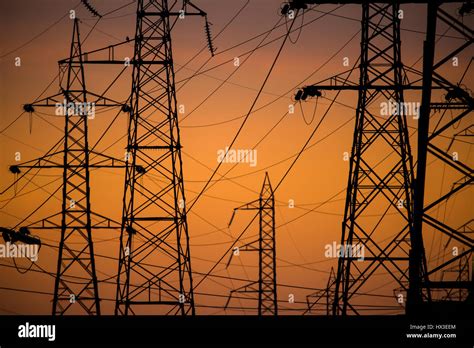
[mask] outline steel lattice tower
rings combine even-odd
[[[411,187],[413,180],[413,167],[405,114],[389,113],[384,121],[377,118],[380,108],[374,113],[370,108],[380,98],[387,102],[393,102],[397,105],[404,105],[401,55],[399,5],[395,4],[372,4],[364,3],[362,7],[362,20],[359,92],[354,135],[349,166],[349,177],[346,200],[341,245],[346,246],[363,245],[364,261],[359,261],[354,257],[346,253],[339,258],[335,292],[334,311],[345,314],[349,311],[357,314],[357,304],[354,295],[364,291],[364,286],[369,276],[379,268],[387,270],[401,286],[408,286],[408,264],[410,248],[410,234],[412,230],[412,200]],[[373,212],[376,205],[385,211],[381,218],[370,223],[364,223],[362,219]],[[375,168],[380,158],[376,153],[384,150],[394,154],[382,167]],[[386,217],[390,213],[396,213],[395,231],[391,226],[394,222]],[[366,86],[381,85],[380,89],[369,90]]]
[[[360,3],[362,8],[361,33],[361,53],[359,63],[359,83],[350,81],[351,70],[327,79],[328,84],[317,84],[303,88],[296,96],[296,100],[304,100],[309,96],[319,96],[322,90],[352,90],[358,92],[355,127],[349,164],[349,173],[344,216],[342,226],[341,248],[344,252],[339,257],[335,284],[333,314],[360,314],[357,307],[363,311],[368,309],[362,293],[370,290],[371,276],[377,273],[386,272],[404,289],[408,288],[409,277],[408,273],[413,226],[412,198],[413,166],[405,109],[388,110],[387,114],[381,117],[381,105],[404,105],[404,90],[415,88],[408,80],[401,58],[399,4],[392,2],[374,4],[367,1],[347,1],[347,3]],[[306,8],[307,4],[315,1],[295,1],[289,4],[294,8]],[[362,255],[353,255],[353,251],[362,252]],[[333,1],[322,1],[329,4]]]
[[[306,296],[307,310],[302,314],[310,314],[313,312],[317,313],[319,311],[323,312],[325,309],[325,314],[329,316],[332,312],[332,305],[334,301],[334,287],[336,279],[336,275],[333,266],[331,268],[326,286],[326,288],[318,290],[311,294]]]
[[[246,244],[239,248],[240,251],[257,251],[259,259],[259,279],[232,291],[227,302],[226,308],[231,298],[233,293],[258,293],[258,315],[278,315],[276,275],[276,261],[275,238],[275,218],[274,195],[268,174],[266,172],[259,199],[243,205],[234,209],[234,215],[237,210],[257,210],[259,217],[259,239]],[[234,216],[233,214],[231,221],[232,222]]]
[[[100,314],[100,308],[98,288],[93,249],[90,192],[88,129],[88,118],[86,114],[78,117],[66,117],[64,145],[65,150],[63,176],[64,183],[63,188],[62,217],[61,239],[59,247],[58,268],[55,284],[55,296],[53,302],[53,313],[57,306],[62,313],[66,307],[71,305],[69,294],[76,294],[80,299],[80,303],[87,312]],[[78,23],[77,18],[74,22],[73,38],[71,46],[69,64],[67,64],[65,97],[68,102],[74,102],[87,103],[87,98]],[[91,279],[83,285],[79,292],[74,292],[68,284],[63,281],[66,274],[82,266],[83,275]],[[73,235],[81,236],[83,245],[77,248],[83,252],[74,253],[66,246],[68,241]],[[70,267],[69,258],[75,261],[75,267]],[[80,255],[86,250],[90,255]],[[85,304],[89,301],[89,307]]]
[[[129,122],[127,151],[130,155],[126,170],[118,276],[115,314],[136,314],[136,307],[147,308],[154,305],[153,313],[168,314],[194,314],[194,303],[192,285],[191,264],[182,167],[180,134],[179,133],[171,39],[170,16],[180,15],[168,9],[168,1],[138,0],[133,67],[131,102],[131,114]],[[147,268],[144,264],[156,265],[156,268]]]
[[[464,73],[465,77],[473,61],[469,51],[474,43],[474,31],[467,24],[443,10],[438,2],[433,1],[427,4],[427,32],[423,50],[423,86],[418,135],[417,175],[414,189],[414,227],[419,237],[431,230],[437,235],[448,238],[443,248],[449,250],[454,246],[460,250],[459,254],[445,257],[439,265],[429,265],[426,278],[416,277],[413,289],[427,295],[433,302],[427,304],[419,301],[407,302],[407,312],[412,313],[436,309],[448,305],[455,306],[449,311],[471,313],[474,300],[474,282],[472,270],[470,281],[468,274],[453,281],[443,280],[444,273],[462,260],[472,258],[474,247],[472,223],[472,213],[461,226],[455,225],[452,221],[440,218],[435,212],[443,205],[447,204],[455,194],[460,195],[468,202],[472,195],[472,185],[474,181],[472,164],[466,158],[454,156],[453,146],[459,146],[458,140],[472,137],[474,98],[462,80],[457,82],[444,76],[451,62],[465,52],[470,60]],[[425,194],[425,188],[437,181],[435,175],[427,171],[428,160],[436,160],[443,164],[451,178],[449,189],[434,196]],[[438,21],[462,36],[464,40],[449,48],[447,53],[436,55],[436,30]],[[463,298],[450,304],[439,302],[435,295],[439,291],[467,293],[467,299]],[[459,9],[459,14],[463,15],[472,12],[472,3],[467,1]],[[415,268],[422,261],[416,257],[412,262]],[[452,139],[448,144],[445,139]],[[435,90],[441,90],[442,95]]]
[[[97,275],[96,275],[92,233],[92,229],[103,229],[118,228],[119,224],[108,218],[93,212],[91,208],[90,195],[90,168],[111,168],[124,167],[123,162],[90,150],[88,139],[88,123],[90,114],[87,108],[88,101],[96,106],[104,106],[119,107],[121,104],[86,90],[85,76],[79,29],[79,21],[76,17],[74,23],[69,58],[59,62],[60,92],[54,95],[24,106],[25,111],[34,112],[36,107],[58,108],[58,104],[63,105],[65,124],[64,128],[63,149],[57,152],[53,149],[40,158],[9,167],[13,173],[19,173],[23,170],[54,168],[62,170],[62,203],[61,212],[27,225],[27,229],[55,230],[59,229],[61,233],[59,247],[57,269],[55,280],[52,314],[77,314],[77,308],[88,315],[100,315],[100,302]],[[77,105],[83,107],[79,113],[74,110]],[[90,156],[92,152],[96,159],[91,163]]]
[[[283,8],[282,13],[292,10],[306,9],[309,3],[362,4],[362,31],[359,84],[349,81],[351,71],[342,73],[323,81],[330,83],[325,85],[318,84],[305,87],[296,94],[296,100],[304,100],[308,97],[320,96],[322,90],[353,90],[359,93],[355,130],[350,161],[350,171],[343,224],[342,245],[362,244],[365,250],[365,261],[355,261],[356,257],[345,255],[339,258],[333,314],[358,313],[356,295],[363,295],[364,287],[374,275],[378,268],[382,268],[398,282],[399,288],[407,293],[407,313],[418,313],[420,305],[432,303],[431,289],[467,289],[472,293],[473,281],[440,282],[429,279],[463,256],[472,255],[473,241],[465,226],[451,226],[429,214],[455,194],[472,184],[472,169],[447,152],[457,137],[471,135],[472,123],[454,135],[449,135],[454,126],[469,115],[474,105],[472,95],[458,84],[449,81],[436,71],[473,44],[472,29],[438,7],[443,3],[460,3],[452,0],[441,1],[414,0],[380,1],[376,4],[363,0],[306,0],[292,0]],[[399,7],[401,3],[427,3],[427,30],[423,59],[423,73],[403,66],[400,57],[400,28]],[[412,159],[407,131],[405,107],[398,108],[399,116],[393,114],[381,123],[376,116],[377,112],[370,109],[380,97],[397,105],[404,105],[403,90],[423,90],[421,108],[419,112],[417,174],[414,180]],[[441,160],[458,173],[458,178],[447,193],[428,204],[423,203],[428,153]],[[428,265],[425,254],[422,229],[424,224],[446,235],[467,250],[428,271]],[[466,41],[435,62],[434,57],[437,18],[465,37]],[[376,206],[377,201],[389,205],[379,220],[371,227],[364,218],[369,218],[370,208]],[[392,161],[387,165],[387,157],[378,162],[371,162],[370,151],[375,150],[384,155],[384,150],[380,148],[380,143],[385,143],[385,153],[391,155]],[[431,90],[440,90],[445,93],[444,102],[431,104]],[[437,111],[441,114],[431,135],[429,132],[431,110]],[[472,4],[466,2],[458,9],[461,15],[472,12]],[[452,141],[447,150],[443,149],[439,139],[451,137]],[[407,73],[416,75],[415,82],[422,76],[422,86],[411,83]],[[444,117],[446,110],[456,112],[458,116]],[[395,222],[389,214],[398,216]],[[387,231],[393,231],[387,237]]]
[[[344,252],[339,256],[334,293],[333,314],[359,314],[368,308],[363,293],[369,290],[373,275],[386,272],[404,289],[408,289],[411,245],[413,238],[412,187],[413,179],[413,165],[405,109],[397,108],[389,109],[389,105],[405,106],[403,90],[417,88],[409,84],[401,59],[399,4],[392,2],[374,4],[361,0],[362,9],[361,32],[361,53],[359,63],[359,79],[358,84],[349,80],[352,70],[340,74],[328,79],[329,85],[315,85],[306,87],[297,95],[297,99],[304,99],[310,96],[318,96],[321,90],[352,90],[358,92],[355,127],[349,164],[349,173],[344,216],[342,224],[341,248]],[[381,115],[383,102],[386,106],[386,115]],[[352,255],[355,250],[358,254]]]

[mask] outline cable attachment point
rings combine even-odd
[[[283,3],[280,10],[280,13],[282,16],[286,16],[299,10],[305,10],[309,7],[307,5],[304,1],[298,0],[290,0],[285,3]]]
[[[322,96],[322,92],[314,86],[306,86],[301,89],[298,90],[295,95],[295,101],[299,101],[301,100],[305,101],[309,97],[320,97]]]

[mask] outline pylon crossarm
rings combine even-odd
[[[86,52],[82,52],[71,57],[66,58],[58,61],[59,66],[68,64],[72,61],[76,61],[78,57],[84,64],[88,64],[90,56],[95,54],[99,54],[103,52],[107,52],[107,59],[102,60],[114,60],[114,54],[115,48],[126,45],[134,41],[128,40],[124,40],[124,41],[104,47]],[[125,60],[120,60],[121,64],[125,64]]]
[[[29,161],[19,164],[10,166],[10,171],[15,174],[21,173],[21,169],[60,169],[65,168],[62,156],[64,155],[64,150],[61,150]],[[89,151],[89,154],[94,154],[94,158],[90,160],[89,168],[125,168],[127,165],[127,161],[93,151]],[[76,165],[67,164],[66,168],[82,168],[85,164],[80,163]],[[58,156],[57,160],[52,159],[53,156]],[[136,167],[140,167],[137,164]]]
[[[68,103],[75,101],[73,100],[64,93],[62,92],[46,97],[29,104],[25,104],[23,108],[25,112],[35,112],[35,107],[52,107],[56,108],[61,107],[62,109],[58,111],[63,115],[63,109],[69,107]],[[85,91],[85,94],[88,101],[89,105],[94,105],[94,107],[127,107],[127,105],[122,102],[116,101],[107,97],[89,91]],[[87,98],[88,95],[94,98]]]
[[[27,168],[54,168],[63,166],[62,157],[59,162],[51,158],[58,155],[63,155],[65,150],[60,150],[40,157],[32,160],[26,161],[22,163],[10,166],[10,171],[16,174],[22,171],[16,172],[16,169]]]
[[[63,92],[59,92],[59,93],[40,99],[28,104],[23,105],[24,110],[28,112],[34,112],[34,108],[35,106],[38,107],[56,107],[57,102],[58,103],[62,103],[64,101],[64,97],[65,97]],[[27,109],[29,108],[33,108],[33,109]]]
[[[54,230],[61,229],[61,212],[50,215],[51,216],[26,224],[21,227],[26,227],[33,230]],[[94,229],[120,229],[121,225],[119,222],[94,212],[91,212],[91,227]],[[74,227],[73,225],[70,226]]]
[[[230,227],[233,221],[238,210],[258,210],[259,208],[259,200],[256,200],[249,203],[243,204],[243,205],[236,208],[234,208],[232,215],[230,221],[229,219],[228,227]]]
[[[232,299],[233,295],[236,293],[257,293],[260,291],[259,290],[254,288],[255,285],[259,286],[257,281],[251,281],[251,282],[240,287],[236,289],[231,290],[227,299],[224,309],[227,309],[229,304]]]

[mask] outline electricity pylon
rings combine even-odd
[[[64,149],[57,151],[57,145],[40,158],[9,167],[12,173],[19,174],[24,170],[53,168],[62,169],[62,205],[61,212],[24,226],[31,229],[61,230],[58,254],[58,259],[54,290],[52,311],[53,315],[85,313],[91,315],[100,315],[100,301],[98,283],[96,272],[92,233],[92,229],[103,229],[120,228],[118,223],[91,210],[90,193],[90,168],[116,168],[125,166],[125,162],[93,151],[89,147],[88,122],[95,117],[94,107],[121,107],[121,104],[103,96],[87,91],[86,86],[79,29],[79,21],[76,17],[74,23],[69,58],[59,62],[60,79],[60,92],[54,95],[23,106],[26,112],[34,112],[37,107],[55,108],[65,119],[65,134],[62,140]]]
[[[138,0],[133,67],[131,100],[131,114],[129,122],[127,147],[128,157],[125,179],[115,314],[138,314],[137,308],[148,314],[195,314],[188,230],[181,153],[182,146],[179,132],[171,38],[171,17],[183,18],[192,15],[205,16],[206,14],[188,1],[183,1],[183,6],[178,12],[169,7],[167,0]],[[189,6],[197,12],[187,12]],[[175,2],[172,7],[177,7]]]
[[[472,110],[472,96],[460,86],[450,82],[435,71],[473,44],[472,30],[460,21],[439,8],[442,3],[458,3],[462,1],[429,1],[425,0],[371,1],[292,0],[283,8],[282,13],[307,8],[308,4],[362,4],[362,32],[359,83],[349,81],[351,71],[342,73],[315,85],[305,87],[296,94],[296,99],[304,100],[308,97],[321,96],[323,90],[354,90],[359,92],[354,138],[350,161],[350,170],[343,227],[342,245],[362,244],[366,252],[363,261],[355,261],[355,257],[344,255],[339,258],[333,314],[359,314],[356,295],[363,299],[363,286],[372,280],[379,267],[395,279],[401,290],[407,293],[407,312],[416,313],[422,303],[431,303],[430,287],[468,287],[472,290],[472,282],[441,283],[429,280],[430,276],[467,253],[472,254],[473,241],[470,236],[451,227],[427,214],[472,183],[472,169],[448,154],[433,144],[435,140],[446,137],[453,125],[465,118]],[[401,63],[400,19],[403,15],[398,6],[402,3],[428,3],[428,28],[424,51],[423,74]],[[450,191],[427,206],[423,204],[426,170],[426,153],[431,153],[459,172],[460,178],[454,182]],[[426,224],[454,239],[468,250],[429,271],[424,248],[422,224]],[[414,180],[412,159],[408,137],[403,90],[423,90],[421,108],[418,114],[418,155],[416,180]],[[434,64],[433,59],[437,17],[457,32],[465,35],[466,41]],[[368,109],[380,96],[398,107],[380,122],[375,112]],[[458,116],[450,119],[442,117],[431,135],[429,131],[430,109],[439,110],[460,110]],[[388,205],[381,217],[369,225],[370,208],[382,205],[384,200]],[[444,103],[430,103],[432,89],[446,92]],[[380,155],[384,150],[373,145],[385,141],[386,153],[391,155],[390,163]],[[409,74],[423,76],[423,86],[410,83]],[[465,2],[458,11],[463,15],[472,11],[472,2]],[[472,134],[470,124],[453,138]],[[375,154],[370,155],[371,150],[379,153],[380,162],[374,162]],[[400,227],[397,233],[392,227]]]
[[[362,31],[360,65],[359,91],[353,142],[349,165],[349,176],[341,241],[342,245],[362,245],[364,250],[363,261],[358,260],[351,255],[342,255],[339,259],[335,289],[334,310],[346,315],[348,311],[359,315],[357,295],[368,290],[366,285],[370,276],[381,269],[388,272],[400,285],[404,285],[408,275],[408,264],[411,245],[410,234],[413,230],[412,198],[413,166],[405,112],[389,112],[383,119],[377,118],[380,108],[373,113],[370,109],[380,97],[386,102],[404,106],[403,82],[404,83],[401,56],[399,5],[373,4],[362,4]],[[364,223],[362,219],[375,212],[382,213],[380,219],[373,219]],[[385,153],[394,154],[377,168],[377,164]],[[368,89],[375,84],[383,85],[380,89]],[[365,304],[361,304],[362,310],[367,308]]]
[[[240,247],[238,251],[254,251],[258,252],[259,262],[258,270],[259,274],[259,280],[251,282],[237,289],[231,291],[226,306],[227,307],[234,293],[258,293],[258,315],[278,315],[276,274],[276,260],[275,237],[275,217],[274,196],[268,173],[266,173],[259,199],[235,208],[229,225],[231,224],[237,210],[257,210],[259,215],[259,238]],[[227,267],[230,263],[230,258]]]
[[[442,259],[442,263],[428,267],[426,279],[418,279],[418,287],[425,293],[429,294],[433,291],[445,290],[448,294],[457,291],[467,293],[467,301],[471,304],[470,309],[464,302],[464,296],[457,304],[457,311],[465,310],[468,314],[474,302],[474,276],[462,277],[451,282],[441,279],[445,271],[464,258],[472,258],[474,247],[472,224],[472,211],[466,222],[459,228],[452,220],[443,219],[436,214],[439,208],[446,204],[456,195],[461,195],[468,203],[472,198],[473,170],[467,156],[463,156],[462,151],[453,151],[453,147],[463,149],[461,140],[465,141],[472,137],[474,98],[471,91],[464,84],[463,79],[469,75],[473,57],[469,53],[474,41],[474,30],[467,25],[468,21],[462,21],[443,10],[436,1],[428,3],[427,10],[428,15],[426,35],[423,50],[423,86],[420,117],[418,127],[417,175],[414,190],[414,227],[420,237],[429,231],[440,237],[448,238],[443,248],[449,252]],[[427,171],[429,160],[441,162],[446,170],[446,176],[450,181],[449,189],[435,196],[425,194],[425,188],[436,182],[436,176]],[[438,21],[442,23],[465,39],[448,49],[448,53],[436,53],[436,31]],[[464,61],[466,68],[459,82],[445,76],[446,72],[460,65],[453,62]],[[473,12],[472,2],[467,1],[459,9],[459,15],[463,16]],[[425,309],[419,306],[427,307],[425,303],[407,303],[407,310],[415,313]],[[429,303],[430,310],[444,304]],[[467,60],[462,56],[463,52],[467,53]],[[448,144],[445,139],[452,139]],[[438,88],[441,93],[435,93]]]
[[[360,314],[368,309],[368,298],[361,295],[374,285],[372,275],[387,272],[401,286],[406,286],[408,278],[410,243],[413,222],[412,201],[413,166],[407,126],[407,115],[404,109],[390,109],[388,105],[404,105],[404,90],[412,88],[407,80],[401,58],[399,5],[393,2],[389,4],[376,4],[362,2],[361,37],[361,52],[359,62],[359,83],[350,81],[351,70],[330,78],[328,84],[320,83],[306,87],[299,91],[296,98],[304,100],[309,96],[319,96],[323,90],[339,91],[348,90],[358,91],[355,126],[349,165],[349,173],[341,242],[345,250],[357,247],[365,255],[353,255],[344,252],[339,258],[335,284],[333,314]],[[381,116],[381,106],[387,104],[387,112]]]
[[[307,308],[303,315],[309,313],[325,310],[325,314],[329,316],[332,314],[332,305],[334,301],[334,287],[336,279],[336,275],[333,266],[331,268],[326,286],[326,288],[318,290],[311,294],[306,296]]]

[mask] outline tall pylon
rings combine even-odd
[[[69,58],[59,61],[60,92],[23,107],[26,112],[34,112],[36,107],[56,108],[56,114],[62,115],[65,120],[65,134],[62,140],[63,149],[58,151],[56,146],[42,157],[10,167],[10,171],[16,174],[34,169],[61,169],[63,178],[62,185],[62,206],[60,212],[24,226],[29,229],[50,230],[61,230],[52,306],[52,315],[76,314],[101,315],[98,282],[96,272],[92,233],[92,229],[108,229],[120,227],[119,223],[91,211],[90,192],[90,168],[111,168],[124,167],[125,162],[90,150],[88,132],[88,122],[95,117],[94,108],[100,106],[121,107],[121,104],[100,95],[87,91],[79,29],[79,19],[75,17],[70,49]],[[89,157],[94,154],[94,161]]]
[[[305,87],[296,93],[296,99],[304,100],[308,97],[320,96],[322,90],[353,90],[359,92],[355,131],[350,162],[350,172],[343,225],[342,244],[346,247],[357,243],[363,246],[366,252],[362,262],[348,254],[339,258],[333,314],[360,314],[356,307],[365,307],[357,302],[356,295],[363,300],[363,286],[373,279],[378,268],[382,268],[396,280],[399,292],[406,292],[406,313],[416,314],[427,308],[432,309],[431,289],[466,289],[472,295],[474,281],[441,282],[432,279],[446,267],[467,255],[472,255],[473,241],[470,232],[434,217],[432,213],[455,194],[465,192],[473,180],[471,167],[448,152],[458,138],[472,135],[472,124],[452,135],[453,127],[463,120],[467,120],[474,107],[473,95],[465,87],[442,76],[440,70],[473,44],[473,31],[469,26],[440,8],[442,3],[463,3],[455,0],[441,0],[437,1],[417,0],[378,1],[374,4],[363,0],[290,0],[281,13],[307,8],[308,4],[322,3],[357,4],[362,5],[362,33],[359,83],[348,81],[351,71],[342,73],[325,80],[329,85],[318,84]],[[403,12],[398,6],[402,3],[422,3],[427,5],[427,30],[423,53],[423,73],[403,66],[401,61],[400,24]],[[428,203],[424,203],[427,154],[445,163],[446,167],[457,172],[457,179],[446,193]],[[456,245],[453,249],[465,248],[462,254],[457,254],[432,269],[426,259],[423,237],[423,225],[449,237]],[[414,180],[412,159],[408,137],[403,90],[422,90],[421,106],[416,113],[418,124],[418,143],[416,180]],[[466,39],[435,63],[434,54],[436,43],[436,23],[438,19],[462,35]],[[398,118],[394,113],[384,122],[379,122],[374,111],[368,109],[378,98],[383,97],[396,107]],[[369,149],[376,150],[375,144],[385,140],[393,165],[387,165],[386,158],[380,158],[380,162],[370,163]],[[371,229],[368,224],[370,207],[376,207],[376,198],[384,197],[389,206]],[[466,0],[458,10],[460,17],[472,13],[472,2]],[[431,103],[432,93],[435,89],[445,94],[443,102]],[[430,135],[430,120],[432,111],[440,115]],[[410,82],[409,74],[416,77],[414,82],[422,80],[422,86]],[[444,140],[452,138],[447,150],[442,149]],[[465,77],[473,60],[471,56],[461,80]],[[388,218],[389,214],[398,216],[398,222]],[[456,116],[444,117],[447,109]],[[391,232],[395,226],[401,227],[400,232]],[[380,241],[379,235],[387,237]],[[405,302],[401,296],[398,301]]]
[[[123,315],[134,314],[152,314],[191,315],[195,313],[188,231],[181,152],[181,142],[178,122],[174,67],[172,54],[170,18],[182,15],[206,15],[201,10],[190,14],[185,7],[197,8],[188,1],[184,1],[179,12],[169,8],[167,0],[138,0],[132,82],[131,105],[131,115],[129,120],[127,149],[128,157],[125,180],[115,313]],[[152,264],[157,267],[144,266]]]
[[[84,309],[94,314],[100,314],[100,301],[93,249],[90,192],[88,129],[88,115],[82,115],[78,117],[66,117],[64,145],[65,151],[63,176],[65,180],[63,187],[62,220],[61,238],[59,249],[57,276],[55,280],[55,296],[53,302],[53,311],[65,311],[78,298]],[[65,98],[67,102],[87,103],[87,97],[79,31],[78,19],[74,19],[73,37],[70,52],[71,61],[67,64]],[[89,278],[76,292],[64,281],[64,277],[67,272],[72,272],[74,268],[82,268],[85,277]],[[66,245],[68,240],[74,235],[81,236],[83,245],[76,248],[81,251],[87,250],[89,254],[85,255],[71,251]],[[77,222],[81,222],[78,227],[67,228]],[[69,257],[74,260],[74,267],[69,262]]]
[[[257,281],[253,281],[237,289],[232,290],[227,302],[226,308],[234,293],[258,293],[258,316],[278,314],[277,294],[276,271],[276,254],[275,231],[275,217],[274,196],[268,173],[266,173],[260,194],[259,199],[235,208],[229,225],[231,224],[237,210],[257,210],[259,215],[259,238],[238,248],[239,251],[254,251],[258,252],[259,264],[258,268],[259,278]],[[228,266],[231,260],[229,259]]]
[[[436,265],[429,265],[425,279],[416,275],[416,271],[422,261],[418,257],[412,260],[415,277],[412,282],[414,291],[430,294],[445,291],[449,293],[457,292],[468,294],[448,304],[435,298],[429,304],[418,301],[407,301],[407,313],[414,313],[443,310],[442,307],[453,306],[447,311],[459,313],[463,312],[471,314],[474,301],[474,276],[460,277],[454,281],[443,279],[447,271],[463,259],[472,259],[474,250],[474,242],[472,226],[473,217],[472,212],[463,217],[465,222],[460,226],[452,220],[440,217],[436,212],[456,195],[468,202],[472,196],[472,186],[474,182],[473,168],[468,156],[462,155],[469,152],[470,142],[464,141],[467,151],[463,147],[463,140],[472,137],[472,117],[474,109],[474,97],[471,90],[466,85],[471,81],[465,81],[472,68],[473,58],[469,51],[474,43],[474,30],[468,25],[469,21],[454,16],[441,7],[439,2],[433,1],[427,4],[427,23],[426,36],[423,48],[423,85],[420,115],[418,127],[417,173],[414,189],[414,228],[418,237],[431,232],[438,238],[445,238],[444,249],[448,251]],[[447,52],[437,52],[436,38],[438,22],[459,34],[464,39],[447,48]],[[443,164],[449,187],[436,195],[424,193],[427,187],[439,184],[434,173],[428,173],[427,166],[431,160]],[[453,61],[464,62],[464,72],[458,82],[446,76],[447,72],[454,68]],[[473,9],[471,1],[465,1],[458,10],[458,16],[472,15]],[[451,139],[447,144],[446,139]]]
[[[367,309],[368,298],[362,299],[365,303],[358,305],[357,295],[370,289],[364,286],[368,281],[370,275],[381,269],[388,272],[401,286],[408,286],[408,267],[413,227],[412,198],[413,164],[409,139],[406,115],[403,108],[388,112],[382,120],[376,116],[382,110],[370,111],[378,98],[398,106],[405,105],[403,89],[404,78],[401,52],[399,4],[375,4],[363,3],[362,8],[361,54],[359,69],[360,73],[358,102],[356,114],[356,122],[349,166],[349,175],[342,234],[341,244],[347,246],[362,245],[363,255],[349,255],[345,253],[339,258],[333,312],[360,314],[359,306],[363,310]],[[376,213],[381,214],[380,218],[364,221],[364,217]],[[376,166],[386,153],[393,154],[380,166]],[[379,83],[383,87],[374,91],[365,88]]]
[[[334,293],[333,314],[365,314],[374,304],[363,294],[377,287],[375,274],[386,273],[401,287],[407,290],[411,244],[413,237],[412,191],[413,175],[413,163],[410,146],[404,97],[404,90],[420,88],[411,84],[401,60],[400,19],[400,7],[397,2],[389,1],[374,3],[363,1],[347,1],[347,3],[360,3],[362,8],[361,31],[361,52],[359,60],[359,82],[350,81],[352,69],[310,86],[305,87],[296,94],[296,100],[304,100],[308,97],[320,96],[322,90],[331,91],[353,90],[358,92],[355,126],[349,163],[349,174],[344,215],[342,225],[341,249],[346,251],[339,256]],[[301,9],[313,1],[295,1],[289,5]]]

